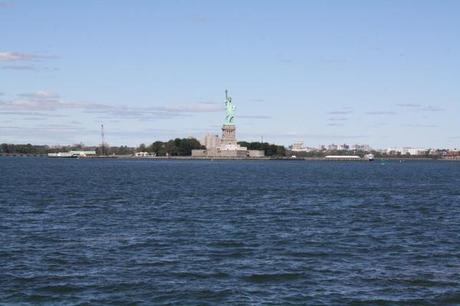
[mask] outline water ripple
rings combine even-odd
[[[429,162],[379,163],[276,161],[141,161],[119,160],[67,160],[36,158],[0,158],[0,304],[143,305],[305,305],[460,305],[460,163]]]

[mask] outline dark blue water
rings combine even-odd
[[[71,304],[221,305],[226,304],[248,305],[269,304],[347,305],[427,305],[460,304],[460,162],[389,162],[381,163],[301,161],[146,161],[124,160],[74,160],[35,158],[0,158],[0,303]]]

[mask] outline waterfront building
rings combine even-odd
[[[355,155],[329,155],[325,156],[325,159],[330,160],[359,160],[363,159],[359,156]]]
[[[96,156],[96,151],[86,151],[81,150],[77,151],[64,152],[52,153],[48,153],[48,157],[58,157],[62,158],[77,157],[92,157]]]
[[[350,149],[349,145],[345,144],[341,144],[343,145],[337,145],[337,150],[340,151],[348,151]]]
[[[299,143],[295,143],[291,145],[291,151],[296,152],[300,152],[304,151],[304,143],[302,142],[297,142]]]
[[[372,149],[369,145],[365,144],[356,144],[351,146],[351,150],[359,151],[363,151],[367,152],[372,151]]]
[[[290,146],[290,150],[293,152],[310,152],[317,151],[317,149],[316,148],[306,147],[303,142],[297,142],[299,143],[295,143]]]
[[[387,154],[392,155],[399,155],[397,154],[404,155],[409,155],[414,156],[425,155],[428,151],[428,149],[419,148],[403,147],[401,148],[388,148],[386,151]]]
[[[157,155],[155,153],[153,154],[149,152],[137,152],[133,155],[136,157],[153,157]]]
[[[78,151],[70,151],[71,154],[74,155],[81,157],[85,157],[96,156],[96,151],[94,150],[80,150]]]
[[[214,134],[208,133],[204,138],[202,142],[200,143],[204,146],[209,150],[210,149],[216,148],[220,143],[220,139],[218,135]]]

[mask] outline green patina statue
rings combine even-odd
[[[225,102],[226,116],[225,121],[225,125],[234,125],[235,109],[237,108],[233,105],[232,100],[232,99],[229,95],[228,97],[228,92],[229,91],[225,90],[225,98],[226,96]]]

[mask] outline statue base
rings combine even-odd
[[[231,146],[235,146],[237,145],[236,134],[236,130],[235,125],[232,125],[224,124],[222,128],[222,134],[221,145],[227,146],[227,145]]]

